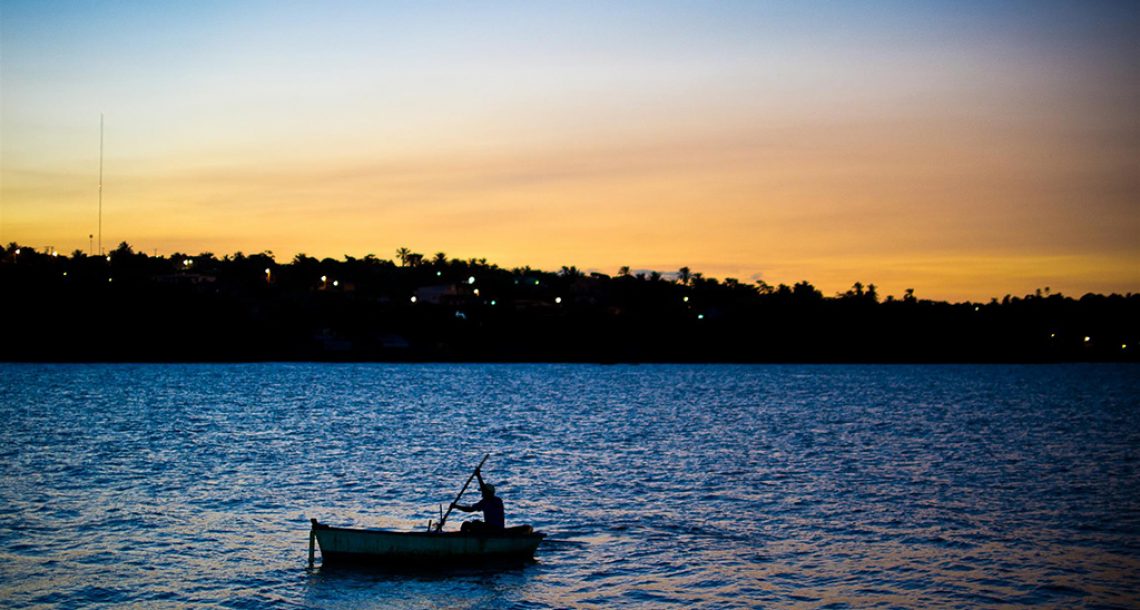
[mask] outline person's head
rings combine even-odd
[[[481,488],[482,495],[486,498],[494,497],[495,493],[495,488],[492,484],[488,483],[484,483]]]

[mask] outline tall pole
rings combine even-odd
[[[102,202],[103,180],[103,166],[104,144],[104,117],[102,112],[100,115],[100,150],[99,173],[98,196],[99,200],[98,219],[98,243],[100,256],[103,256],[102,237]]]

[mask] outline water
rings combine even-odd
[[[1137,607],[1140,586],[1140,368],[1128,365],[1000,366],[673,366],[246,364],[240,365],[0,365],[0,606],[178,606],[366,608],[727,607]],[[532,565],[513,570],[390,574],[372,571],[320,569],[306,571],[308,517],[343,526],[420,529],[448,502],[485,451],[493,454],[484,470],[506,501],[508,523],[529,522],[550,534]]]

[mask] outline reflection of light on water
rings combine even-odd
[[[1129,605],[1140,588],[1128,507],[1140,477],[1127,460],[1138,432],[1131,408],[1138,381],[1113,367],[654,367],[274,364],[76,367],[6,366],[0,373],[0,444],[6,476],[0,479],[0,594],[12,605],[105,599],[124,605],[228,604],[324,607],[522,607],[705,606],[815,607],[832,604],[920,607],[1015,605]],[[508,522],[529,521],[551,536],[523,570],[441,576],[328,572],[305,570],[310,516],[332,525],[420,531],[456,493],[473,461],[490,447],[493,455],[486,473],[506,500]]]

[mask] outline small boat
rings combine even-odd
[[[488,453],[471,474],[446,513],[441,510],[440,522],[436,523],[429,522],[427,532],[398,532],[386,530],[338,528],[323,524],[312,517],[309,544],[309,567],[314,565],[316,544],[320,547],[323,565],[342,563],[385,565],[393,567],[432,567],[453,566],[474,567],[531,560],[535,551],[546,535],[526,524],[498,530],[476,529],[471,531],[443,532],[444,524],[474,478],[478,477],[482,486],[481,468],[488,458]]]
[[[528,525],[512,527],[496,532],[445,532],[441,531],[403,532],[383,530],[339,528],[319,523],[317,519],[310,519],[312,526],[310,533],[309,564],[314,562],[314,542],[319,545],[323,565],[338,564],[361,564],[428,567],[443,566],[477,567],[490,564],[528,561],[547,534],[535,531]]]

